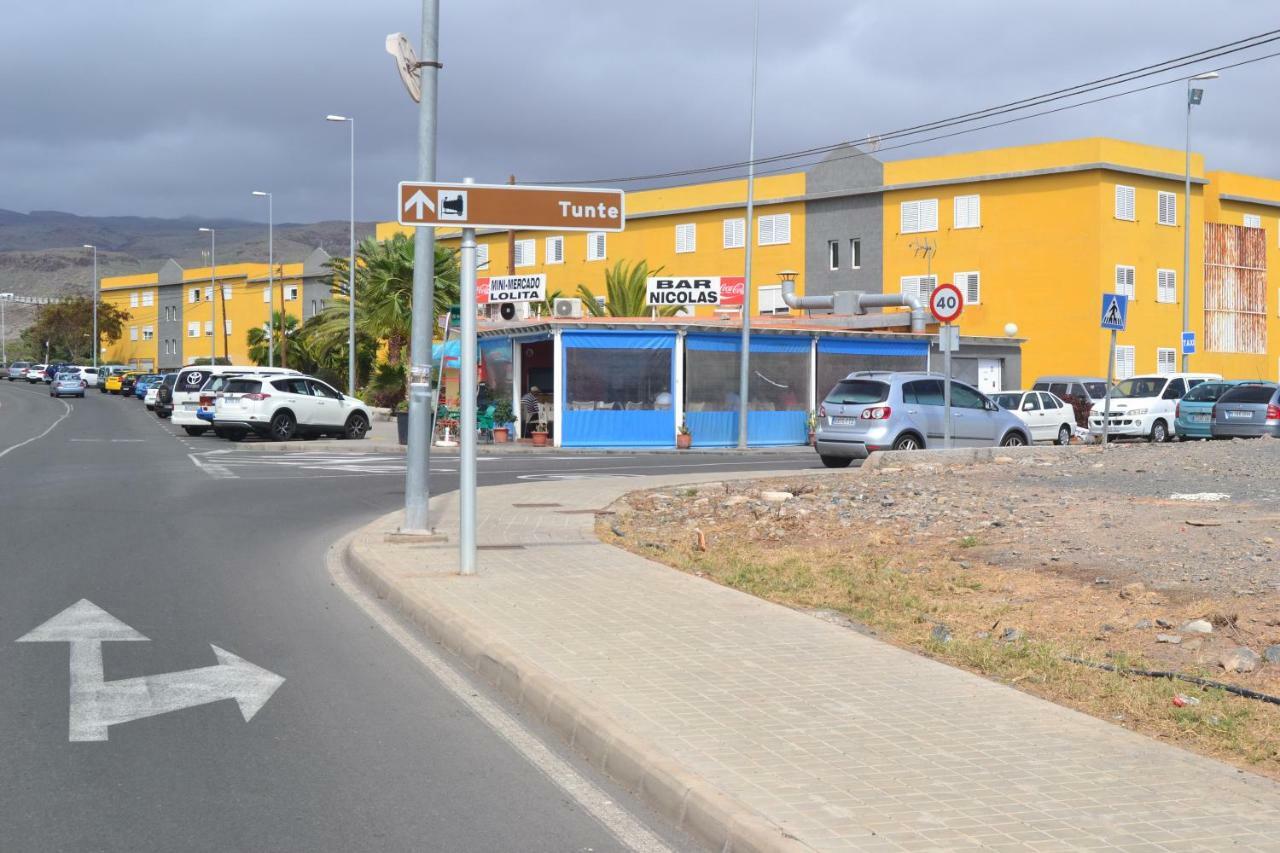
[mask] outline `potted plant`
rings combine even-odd
[[[393,412],[397,423],[398,441],[400,445],[407,445],[408,441],[409,418],[408,405],[408,400],[402,400],[395,404]]]
[[[687,420],[683,416],[677,431],[676,442],[677,449],[685,450],[691,448],[692,435],[687,425]]]
[[[503,398],[496,401],[494,405],[493,418],[494,423],[493,434],[495,444],[508,442],[510,435],[510,426],[514,419],[514,412],[512,400]]]
[[[806,421],[808,436],[808,444],[812,447],[815,443],[817,421],[817,413],[813,410],[809,410]]]
[[[549,433],[547,424],[542,415],[543,407],[539,406],[532,423],[531,434],[532,442],[533,446],[543,447],[547,445]]]

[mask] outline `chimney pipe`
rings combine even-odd
[[[924,333],[926,325],[925,310],[918,299],[901,294],[880,294],[851,291],[854,312],[858,314],[866,314],[868,308],[879,307],[908,307],[910,311],[910,329],[912,333]],[[836,295],[796,296],[794,281],[788,280],[782,282],[782,297],[785,304],[792,308],[828,310],[834,309],[836,302]]]

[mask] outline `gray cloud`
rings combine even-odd
[[[347,210],[347,135],[322,119],[330,111],[357,116],[358,217],[390,218],[394,182],[414,176],[416,116],[381,45],[386,33],[402,29],[417,41],[419,5],[415,0],[223,0],[219,2],[47,0],[39,4],[7,4],[0,42],[0,207],[102,214],[265,217],[250,189],[274,190],[278,220],[343,219]],[[749,0],[650,0],[644,3],[505,0],[442,0],[439,172],[442,178],[549,180],[627,175],[745,160],[751,32]],[[1259,0],[1214,4],[1182,0],[1054,4],[1024,0],[896,3],[841,0],[763,0],[757,152],[766,155],[898,128],[1084,81],[1274,28],[1274,2]],[[1213,166],[1280,177],[1279,118],[1272,108],[1279,58],[1223,73],[1196,114],[1195,144]],[[1182,143],[1182,94],[1175,85],[1069,112],[884,154],[892,158],[1091,135],[1109,135],[1178,148]]]

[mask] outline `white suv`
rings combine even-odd
[[[215,434],[237,442],[251,432],[276,441],[285,441],[297,435],[333,434],[347,439],[363,439],[368,432],[371,420],[370,410],[358,399],[342,394],[324,382],[309,376],[248,373],[228,378],[215,396],[212,422]]]
[[[1118,382],[1112,390],[1108,436],[1132,436],[1149,438],[1153,443],[1166,441],[1173,437],[1177,403],[1189,390],[1204,381],[1221,379],[1221,375],[1205,373],[1175,373],[1135,376]],[[1092,436],[1101,436],[1103,428],[1105,400],[1095,402],[1089,416],[1089,431]]]

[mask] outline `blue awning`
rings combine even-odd
[[[925,341],[909,341],[875,340],[840,338],[820,338],[818,344],[819,353],[850,355],[915,356],[926,356],[929,344]]]
[[[768,335],[753,333],[751,337],[751,353],[808,353],[810,346],[809,337]],[[687,335],[685,344],[687,350],[701,351],[740,352],[740,338],[735,335],[709,335]]]
[[[670,349],[674,347],[675,332],[597,332],[575,331],[562,333],[563,346],[567,349],[632,349],[651,350]]]

